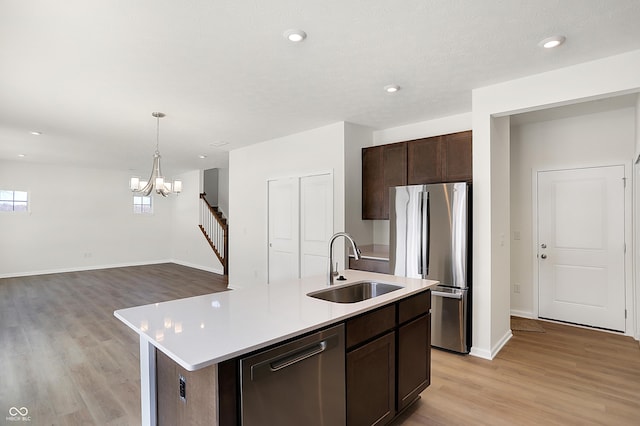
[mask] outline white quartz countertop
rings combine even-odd
[[[399,285],[404,288],[365,301],[347,304],[330,302],[307,296],[309,292],[326,288],[326,275],[280,283],[256,286],[159,303],[117,310],[114,315],[132,329],[184,368],[191,371],[222,362],[348,318],[419,292],[436,285],[436,281],[417,279],[352,270],[343,271],[348,281],[336,281],[336,287],[363,280],[372,280]]]

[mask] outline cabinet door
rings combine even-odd
[[[442,181],[442,165],[441,160],[442,152],[441,136],[427,138],[411,141],[407,143],[408,149],[408,185],[437,183]]]
[[[430,383],[430,314],[426,314],[398,328],[398,366],[397,411],[401,410],[413,402],[418,396]]]
[[[362,154],[362,219],[389,219],[389,187],[406,185],[407,179],[407,155],[405,143],[392,144],[373,147],[363,149]]]
[[[398,143],[383,146],[383,154],[384,176],[382,200],[382,215],[379,219],[389,219],[389,188],[395,186],[403,186],[407,184],[407,147],[405,143]]]
[[[347,389],[347,426],[371,425],[382,425],[387,423],[395,416],[395,332],[390,332],[375,340],[348,353],[346,357]]]
[[[382,216],[383,206],[383,189],[384,184],[383,161],[383,146],[377,146],[362,149],[362,219],[377,219]]]
[[[468,181],[472,180],[472,131],[466,131],[443,136],[442,150],[443,158],[443,182]]]

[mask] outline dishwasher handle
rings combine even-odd
[[[464,294],[460,293],[452,293],[437,291],[433,291],[431,292],[432,296],[440,297],[454,299],[462,299]]]
[[[254,381],[262,377],[286,368],[312,357],[322,353],[331,348],[337,345],[338,335],[334,334],[319,342],[313,343],[302,348],[261,362],[250,367],[251,371],[251,380]]]
[[[274,372],[282,369],[316,355],[325,351],[327,347],[327,341],[323,341],[301,351],[288,356],[282,357],[270,363],[270,369]]]

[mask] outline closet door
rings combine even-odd
[[[308,276],[326,274],[328,269],[328,242],[333,232],[333,177],[331,173],[301,176],[272,180],[268,180],[268,275],[269,283]]]
[[[300,177],[300,253],[301,277],[326,274],[328,270],[328,242],[333,232],[333,179],[331,174],[324,174],[320,175]]]
[[[284,280],[298,278],[300,274],[299,269],[300,246],[299,241],[299,178],[286,178],[268,181],[268,282],[271,283]]]

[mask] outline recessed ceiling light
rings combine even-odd
[[[297,29],[289,29],[283,33],[283,36],[288,40],[292,42],[301,42],[306,39],[307,35],[304,31]]]
[[[539,46],[549,49],[557,47],[564,43],[566,39],[564,36],[552,36],[554,37],[550,37],[546,38],[539,43]]]
[[[24,154],[18,154],[18,157],[23,158],[27,155]]]
[[[41,131],[40,131],[31,131],[30,134],[38,136],[43,134],[42,133]]]
[[[207,156],[203,154],[202,154],[198,156],[200,159],[204,159],[208,157]]]
[[[393,84],[392,84],[384,87],[384,90],[388,93],[394,93],[400,90],[400,86]]]

